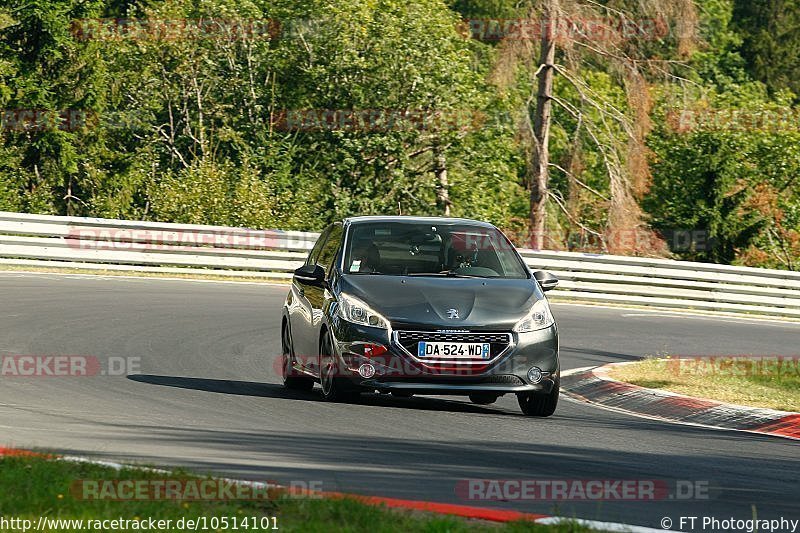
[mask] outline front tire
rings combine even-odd
[[[282,328],[282,352],[281,361],[283,385],[288,389],[307,392],[312,390],[315,382],[310,378],[303,376],[295,370],[292,364],[294,357],[293,344],[288,324],[285,321]]]
[[[347,379],[340,377],[341,372],[339,363],[332,345],[330,333],[326,332],[323,336],[320,345],[320,356],[319,360],[320,378],[323,399],[332,402],[353,402],[358,398],[359,393]]]
[[[560,380],[556,379],[550,393],[522,393],[517,395],[519,405],[523,413],[528,416],[545,417],[549,417],[555,412],[558,402],[560,386]]]

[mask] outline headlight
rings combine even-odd
[[[389,329],[389,321],[379,313],[372,309],[362,301],[352,296],[344,294],[340,294],[338,312],[340,317],[349,322],[384,329]]]
[[[524,317],[514,326],[513,331],[520,333],[524,333],[547,328],[554,324],[554,320],[548,304],[546,300],[543,299],[536,302],[532,307],[528,314]]]

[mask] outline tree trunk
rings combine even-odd
[[[540,59],[538,71],[538,86],[533,128],[534,145],[530,170],[531,174],[530,185],[530,206],[531,246],[535,249],[542,249],[545,245],[546,215],[546,206],[548,194],[549,139],[551,122],[552,96],[556,39],[558,28],[558,0],[546,0],[543,16]]]
[[[449,186],[446,157],[443,148],[439,145],[434,146],[434,173],[436,178],[437,198],[437,206],[440,212],[445,216],[449,216],[451,203],[449,197]]]

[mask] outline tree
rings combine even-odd
[[[26,210],[49,213],[85,214],[89,194],[81,177],[81,167],[89,154],[102,150],[102,140],[87,134],[86,118],[94,116],[103,105],[105,78],[104,65],[94,54],[95,49],[76,43],[71,34],[71,20],[96,16],[101,6],[100,0],[82,1],[37,0],[30,2],[14,0],[4,5],[0,17],[0,108],[7,112],[0,136],[0,166],[5,158],[11,169],[2,175],[6,181],[0,189],[11,189],[17,193],[16,206]]]
[[[309,12],[299,17],[303,22],[292,25],[281,45],[288,67],[276,79],[289,97],[282,103],[289,112],[299,111],[313,127],[300,126],[296,132],[300,148],[298,163],[303,174],[312,175],[327,199],[324,208],[333,217],[356,213],[396,213],[399,207],[403,213],[445,214],[454,208],[451,198],[451,153],[473,132],[483,104],[480,75],[472,69],[470,43],[458,31],[460,19],[438,2],[384,0],[377,2],[320,2],[309,7]]]
[[[545,22],[541,32],[540,57],[537,73],[538,85],[533,124],[533,142],[530,184],[530,218],[533,249],[540,249],[544,247],[545,241],[546,204],[548,196],[549,168],[550,163],[549,146],[553,92],[553,82],[555,67],[556,34],[559,24],[560,10],[558,0],[545,0],[543,15]]]
[[[742,36],[741,53],[753,78],[763,82],[773,94],[783,89],[788,89],[796,94],[800,94],[800,3],[796,0],[769,0],[765,1],[735,0],[733,15],[734,25]]]
[[[546,226],[547,204],[551,199],[571,224],[602,238],[602,250],[616,252],[661,253],[663,247],[650,235],[637,201],[647,189],[649,178],[645,140],[650,128],[650,105],[648,76],[675,79],[671,71],[674,60],[661,58],[672,49],[679,54],[689,53],[692,32],[679,32],[671,44],[659,33],[676,20],[691,27],[694,16],[692,1],[648,3],[643,10],[617,8],[614,4],[603,5],[595,2],[542,0],[531,6],[528,17],[540,23],[541,39],[537,62],[529,59],[535,52],[527,40],[517,39],[504,44],[505,61],[499,63],[501,69],[513,69],[522,64],[536,73],[535,94],[527,101],[533,120],[526,123],[529,133],[524,137],[530,141],[529,185],[531,197],[530,222],[535,247],[560,245],[554,228]],[[551,122],[560,112],[550,109],[554,104],[575,123],[574,137],[587,137],[602,161],[608,184],[607,213],[603,228],[591,229],[566,209],[570,201],[559,197],[549,186],[551,167],[566,174],[569,181],[603,198],[601,193],[563,166],[550,160],[550,147],[545,145],[549,135]],[[588,81],[599,72],[605,72],[609,80],[623,89],[627,100],[619,104],[614,93],[604,94]],[[577,96],[575,100],[560,98],[558,80],[570,86]],[[575,164],[583,143],[573,143],[573,153],[564,158]],[[624,232],[636,235],[633,239],[606,238]],[[504,75],[499,77],[514,80],[513,76]]]

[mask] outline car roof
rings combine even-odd
[[[383,222],[428,223],[445,224],[468,224],[480,226],[488,228],[495,228],[492,224],[487,222],[464,218],[442,217],[403,216],[357,216],[344,219],[344,224],[357,224]]]

